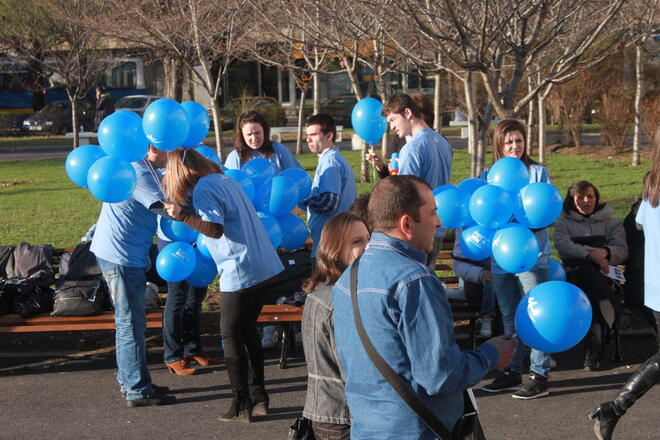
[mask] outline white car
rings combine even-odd
[[[136,113],[142,117],[145,111],[149,104],[156,100],[161,98],[160,96],[150,95],[129,95],[119,99],[115,104],[115,111],[122,110],[128,110],[132,111]]]

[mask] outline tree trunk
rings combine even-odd
[[[71,103],[72,121],[73,143],[73,150],[79,146],[79,133],[78,110],[78,101],[76,98],[76,94],[72,94],[74,95],[69,95],[70,105]]]
[[[528,156],[533,154],[533,150],[534,122],[534,109],[535,99],[530,99],[528,106],[527,131],[526,137],[528,146],[527,144],[526,146]],[[533,87],[531,77],[528,77],[528,91],[532,92],[531,91]]]
[[[165,81],[165,97],[178,101],[181,101],[183,92],[183,63],[178,59],[168,56],[163,57],[163,62]]]
[[[210,96],[209,101],[213,118],[214,130],[216,146],[216,151],[221,162],[223,157],[222,154],[222,123],[219,108],[218,100],[217,96]]]
[[[295,155],[299,155],[302,154],[302,143],[301,141],[302,137],[303,125],[303,115],[305,99],[306,90],[305,88],[301,88],[300,100],[299,104],[298,115],[298,124]]]
[[[434,117],[434,125],[433,127],[436,132],[440,132],[442,127],[442,107],[441,103],[442,91],[442,85],[441,81],[442,79],[441,72],[437,72],[434,76],[434,82],[435,86],[434,91],[434,100],[433,102],[435,119]]]
[[[538,122],[539,120],[538,129],[539,133],[538,138],[539,162],[545,165],[546,134],[546,116],[545,101],[547,96],[539,94],[538,99]]]
[[[640,163],[640,143],[642,110],[641,105],[643,90],[643,82],[644,78],[643,65],[643,59],[642,46],[644,42],[644,38],[636,43],[636,59],[635,63],[636,69],[636,85],[634,107],[634,126],[632,166],[638,166]]]
[[[468,128],[468,151],[471,156],[471,177],[476,177],[476,174],[479,167],[479,160],[477,152],[477,141],[478,123],[475,109],[476,105],[475,100],[473,82],[474,84],[474,75],[469,71],[465,73],[464,82],[464,86],[465,100],[467,108]]]
[[[313,114],[317,114],[320,113],[320,77],[319,79],[320,73],[316,72],[312,74],[313,84]]]

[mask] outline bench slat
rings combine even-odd
[[[23,318],[18,315],[12,315],[0,316],[0,333],[5,332],[11,333],[16,332],[36,332],[59,331],[100,330],[107,330],[115,328],[114,317],[114,312],[105,312],[100,315],[81,317],[58,317],[47,315],[39,315],[27,318]],[[162,311],[146,313],[147,320],[146,324],[147,328],[162,328]]]

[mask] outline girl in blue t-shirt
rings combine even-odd
[[[261,311],[265,291],[283,269],[281,262],[252,203],[236,181],[222,174],[219,165],[207,160],[195,151],[179,149],[169,154],[164,182],[165,190],[168,201],[165,205],[170,216],[189,225],[209,238],[206,244],[220,274],[221,307],[222,311],[220,325],[223,340],[225,363],[234,400],[228,411],[218,420],[250,422],[252,414],[261,415],[267,414],[269,399],[264,387],[264,358],[256,327],[256,321]],[[194,207],[194,213],[183,209],[188,203]]]
[[[241,114],[237,120],[235,128],[235,135],[234,150],[226,157],[225,166],[229,169],[240,169],[246,163],[255,158],[265,158],[274,165],[276,174],[288,168],[298,168],[302,169],[302,167],[291,152],[284,145],[270,141],[270,126],[264,117],[258,112],[254,110],[250,110]]]

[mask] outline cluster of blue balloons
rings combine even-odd
[[[92,145],[84,145],[74,150],[68,155],[65,165],[67,174],[75,184],[83,188],[88,188],[92,195],[103,202],[112,203],[122,202],[131,196],[136,185],[137,175],[130,162],[144,160],[150,143],[160,150],[169,151],[182,146],[188,148],[198,145],[207,135],[210,124],[209,114],[203,106],[195,102],[185,102],[181,104],[169,99],[159,99],[150,104],[145,111],[143,118],[133,112],[126,110],[117,111],[104,118],[98,129],[98,138],[100,146]]]
[[[497,161],[490,169],[486,181],[474,178],[464,180],[458,186],[446,185],[436,188],[434,192],[438,215],[443,225],[449,228],[463,228],[460,239],[461,250],[467,258],[478,261],[492,256],[501,268],[510,273],[520,273],[530,270],[537,262],[539,250],[538,242],[530,228],[543,228],[552,224],[561,213],[562,201],[560,193],[549,183],[529,183],[529,174],[524,163],[518,159],[506,157]]]
[[[382,103],[376,99],[371,97],[360,100],[353,108],[351,118],[352,126],[357,135],[368,144],[373,145],[379,142],[387,128],[387,120],[382,114]]]

